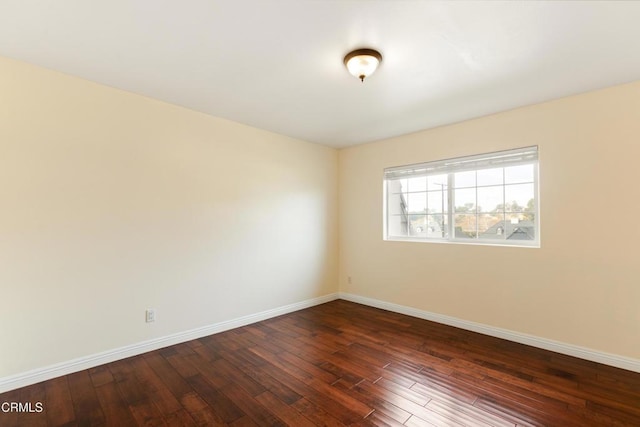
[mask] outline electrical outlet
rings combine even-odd
[[[155,309],[147,309],[145,313],[145,319],[147,323],[150,323],[155,321]]]
[[[352,277],[350,276],[348,276],[347,280],[348,284],[352,284]]]

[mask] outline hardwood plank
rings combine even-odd
[[[113,376],[107,365],[100,366],[89,369],[89,372],[93,386],[98,387],[104,384],[114,381]]]
[[[431,422],[426,422],[428,421],[423,420],[416,416],[412,416],[405,424],[405,426],[410,427],[438,427],[438,425]]]
[[[142,400],[129,405],[129,409],[135,421],[135,424],[140,426],[159,427],[167,426],[163,415],[153,402],[146,400]]]
[[[305,398],[301,398],[293,404],[291,406],[297,410],[316,425],[318,426],[335,427],[344,427],[346,424],[339,420],[330,413]]]
[[[181,397],[180,401],[183,407],[190,415],[198,426],[222,426],[226,425],[225,421],[195,392],[192,392],[185,394]]]
[[[165,358],[169,363],[178,373],[182,378],[186,380],[190,377],[198,375],[199,371],[196,366],[198,362],[192,363],[192,360],[197,360],[197,355],[195,353],[187,355],[172,355]]]
[[[153,352],[143,355],[147,363],[164,384],[178,400],[180,399],[185,395],[193,391],[192,389],[184,379],[164,357],[158,352]]]
[[[23,426],[36,427],[47,426],[47,412],[48,403],[46,400],[46,384],[41,382],[24,388],[21,390],[19,403],[27,405],[26,412],[21,412],[18,417],[18,425]],[[42,403],[44,408],[42,412],[37,412],[38,410],[36,406],[38,402]]]
[[[73,403],[76,420],[79,426],[99,425],[104,423],[104,414],[100,403],[90,378],[89,372],[85,370],[67,376],[68,384]]]
[[[375,411],[366,418],[356,425],[368,426],[385,427],[401,427],[405,425],[404,423],[401,423],[392,418],[389,417],[384,413],[380,411]]]
[[[322,369],[311,363],[287,351],[283,351],[279,356],[282,361],[298,367],[310,375],[315,379],[330,384],[331,384],[340,378],[330,372]],[[321,359],[319,363],[323,363]]]
[[[242,353],[245,349],[241,349],[233,354],[223,353],[223,357],[228,360],[245,374],[261,385],[275,395],[281,400],[287,404],[291,404],[299,400],[302,396],[283,383],[269,375],[265,368],[264,360],[260,358],[261,363],[254,365],[251,358],[245,359]],[[247,351],[248,354],[255,356],[252,352]]]
[[[174,427],[194,427],[198,425],[189,413],[184,409],[180,409],[180,410],[168,415],[164,417],[164,421],[167,426]]]
[[[568,410],[578,422],[582,419],[582,425],[587,426],[619,427],[634,426],[640,425],[637,418],[628,418],[625,416],[622,418],[613,418],[604,412],[585,407],[577,407],[569,406]]]
[[[483,372],[484,377],[483,382],[493,384],[509,389],[512,386],[516,388],[525,389],[543,396],[554,399],[557,401],[563,402],[567,405],[586,406],[586,401],[571,394],[547,387],[542,386],[534,381],[524,380],[518,376],[514,376],[503,373],[490,370],[482,370],[482,367],[479,371]],[[464,375],[456,372],[451,375],[458,377],[463,377]]]
[[[278,399],[275,395],[268,391],[266,391],[257,396],[256,395],[256,400],[263,406],[272,410],[275,415],[287,425],[303,427],[312,427],[316,425],[299,412],[289,405]]]
[[[284,427],[287,425],[279,419],[271,412],[271,408],[268,408],[262,405],[245,391],[240,387],[233,383],[231,383],[221,391],[232,401],[250,418],[258,425],[280,427]]]
[[[131,364],[135,372],[136,377],[141,383],[144,388],[148,398],[159,410],[165,416],[174,413],[182,409],[182,406],[176,397],[171,392],[164,383],[151,368],[143,357],[133,359]]]
[[[187,381],[198,394],[208,405],[213,411],[217,415],[226,423],[230,423],[244,416],[245,414],[235,403],[221,392],[208,383],[205,378],[200,375],[188,377]]]
[[[383,372],[383,368],[369,364],[369,363],[361,359],[357,358],[352,354],[339,351],[331,355],[327,356],[326,361],[354,374],[365,379],[372,381],[372,382],[380,378]]]
[[[451,420],[419,404],[415,403],[396,393],[380,386],[363,381],[356,389],[363,389],[374,395],[375,395],[384,400],[419,418],[424,421],[428,421],[437,425],[447,425],[456,426],[463,425],[453,420]]]
[[[394,393],[410,401],[418,404],[424,406],[432,399],[424,397],[424,395],[417,393],[409,388],[398,384],[384,378],[382,378],[374,384],[381,387]]]
[[[371,411],[361,403],[358,404],[359,412],[357,412],[347,404],[345,406],[344,402],[335,400],[332,393],[326,394],[322,391],[308,385],[305,381],[292,375],[288,372],[275,365],[270,365],[270,367],[263,367],[269,374],[277,380],[283,383],[312,403],[333,416],[343,423],[348,424],[359,420],[365,417]],[[265,360],[274,359],[278,356],[263,352]]]
[[[425,406],[429,409],[445,417],[464,424],[465,425],[488,425],[498,427],[514,427],[515,424],[492,414],[479,409],[471,405],[465,404],[461,402],[456,403],[451,401],[442,401],[432,400]]]
[[[447,399],[456,399],[470,404],[474,403],[477,398],[480,391],[476,389],[463,385],[460,381],[455,381],[455,378],[450,376],[442,376],[435,372],[428,372],[424,370],[417,373],[410,372],[400,369],[393,365],[386,370],[401,376],[403,375],[417,382],[410,388],[414,391],[423,394],[427,397],[432,398],[437,395]]]
[[[72,398],[69,389],[67,377],[60,377],[44,383],[46,396],[45,400],[46,404],[46,412],[47,424],[57,426],[69,424],[75,420],[75,415]]]
[[[373,419],[378,420],[375,422],[383,422],[388,423],[388,420],[392,420],[400,424],[404,423],[410,418],[412,414],[389,402],[376,393],[373,393],[361,387],[355,386],[350,388],[351,391],[357,398],[371,407],[376,409],[364,419]],[[346,385],[339,380],[335,385],[337,387],[342,387],[347,388]]]
[[[481,381],[473,377],[460,375],[455,377],[461,383],[476,391],[479,395],[490,396],[494,398],[501,398],[510,400],[524,406],[537,410],[554,409],[558,412],[562,412],[566,411],[568,405],[564,402],[542,395],[528,389],[516,386],[511,386],[491,381]]]
[[[330,362],[325,361],[320,364],[319,368],[332,374],[336,379],[336,380],[331,383],[332,385],[339,381],[349,384],[349,387],[353,386],[357,384],[365,378],[354,374],[353,370],[346,370],[341,367],[337,366]]]
[[[244,372],[238,369],[226,359],[222,358],[217,360],[212,364],[213,368],[226,377],[230,379],[232,383],[241,387],[249,394],[247,395],[254,397],[266,391],[266,389],[263,385],[256,381]]]
[[[317,391],[323,394],[364,417],[373,410],[372,409],[337,389],[332,387],[328,383],[323,381],[301,367],[309,368],[309,366],[299,359],[287,356],[286,352],[282,352],[277,355],[273,355],[260,347],[255,347],[250,350],[263,358],[280,370],[303,382],[308,386]],[[331,376],[330,381],[336,378]]]
[[[481,397],[474,402],[474,406],[478,408],[514,423],[518,426],[528,427],[533,426],[542,426],[546,424],[541,418],[539,413],[525,412],[519,407],[514,407],[513,402],[505,401],[497,401],[491,398]]]
[[[198,354],[194,356],[190,356],[189,361],[201,377],[206,379],[211,385],[217,389],[220,389],[226,386],[232,382],[232,380],[216,369],[212,363],[206,359],[199,356]]]
[[[105,425],[111,427],[117,427],[127,425],[136,425],[135,421],[130,411],[127,403],[121,397],[114,382],[108,382],[95,388],[96,395],[105,418]]]
[[[234,427],[259,427],[259,425],[254,422],[251,418],[247,416],[243,416],[243,417],[229,424],[229,426]]]
[[[8,410],[7,410],[5,405],[5,410],[0,411],[0,426],[14,427],[18,425],[18,421],[19,413],[17,412],[11,411],[10,406]],[[23,389],[16,389],[0,394],[0,404],[9,405],[12,403],[20,401],[20,395]]]

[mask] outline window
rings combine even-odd
[[[538,150],[536,146],[512,150],[385,169],[385,240],[445,241],[461,243],[478,243],[526,246],[539,246],[538,183]]]

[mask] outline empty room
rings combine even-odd
[[[0,426],[640,426],[640,264],[638,260],[640,155],[640,2],[592,1],[215,0],[87,2],[83,1],[3,0],[0,5]]]

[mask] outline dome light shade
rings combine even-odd
[[[344,63],[350,73],[354,76],[358,78],[363,82],[365,78],[370,76],[375,71],[382,60],[382,56],[378,51],[371,49],[358,49],[347,54],[344,59]]]

